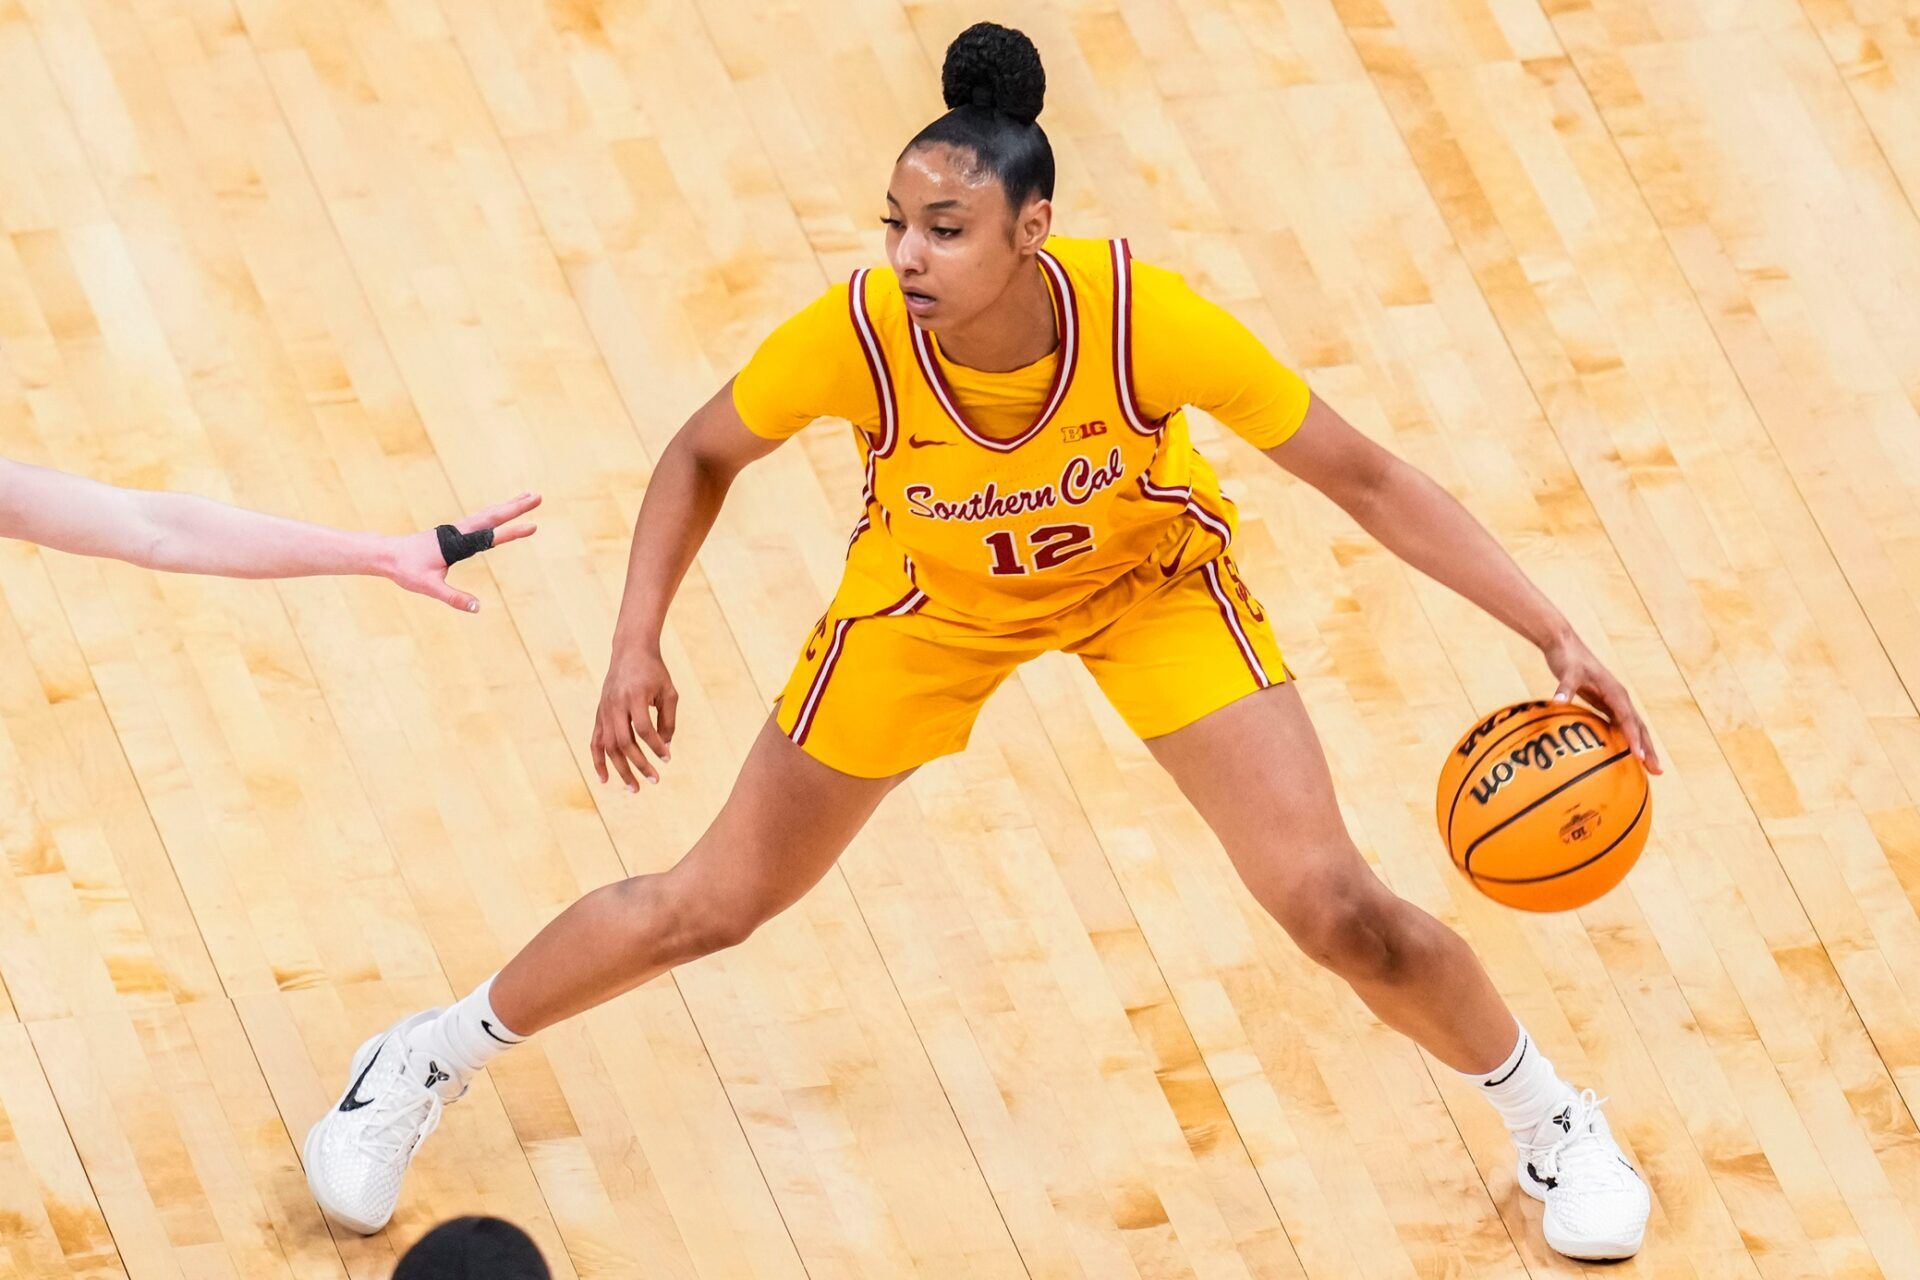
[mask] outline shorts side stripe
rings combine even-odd
[[[811,685],[790,737],[798,745],[804,745],[828,682],[843,650],[846,634],[855,619],[843,619],[836,624],[833,641],[825,658]]]
[[[925,593],[915,589],[889,607],[871,615],[842,619],[836,624],[832,643],[810,687],[794,727],[788,736],[798,745],[804,745],[812,727],[829,681],[842,656],[847,636],[853,624],[868,617],[899,617],[915,612],[928,601]]]
[[[1220,582],[1217,562],[1209,561],[1202,566],[1202,572],[1208,587],[1234,640],[1261,690],[1270,687],[1272,683],[1260,661],[1258,655],[1240,622],[1238,616]]]

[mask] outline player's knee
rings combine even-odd
[[[1361,876],[1342,877],[1311,894],[1311,908],[1287,924],[1294,939],[1311,958],[1351,982],[1372,984],[1391,983],[1409,971],[1418,944],[1402,902],[1366,873]]]
[[[619,896],[627,933],[622,942],[634,952],[637,963],[677,965],[734,946],[746,940],[771,913],[748,895],[700,882],[695,878],[666,873],[632,877],[608,888]]]
[[[680,906],[675,934],[681,941],[680,949],[688,960],[733,947],[745,942],[770,915],[749,897],[733,894],[718,894],[703,900],[686,902]]]
[[[740,945],[779,910],[779,905],[766,900],[764,896],[740,886],[687,885],[687,891],[678,896],[676,933],[688,958],[694,958]]]

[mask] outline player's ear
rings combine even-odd
[[[1027,201],[1015,216],[1014,235],[1015,246],[1022,254],[1037,254],[1049,236],[1051,225],[1051,203],[1048,199],[1036,197]]]

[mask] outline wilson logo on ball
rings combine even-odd
[[[1603,744],[1599,734],[1585,722],[1575,722],[1535,736],[1492,765],[1472,787],[1471,795],[1478,804],[1485,805],[1524,768],[1549,769],[1561,759],[1602,749]]]

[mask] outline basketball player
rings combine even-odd
[[[533,534],[534,524],[500,528],[540,504],[538,495],[526,494],[430,532],[400,535],[352,532],[269,515],[188,494],[115,487],[48,468],[0,458],[0,535],[78,554],[112,558],[153,569],[238,578],[281,578],[322,575],[377,575],[466,612],[478,612],[480,601],[446,582],[448,566],[480,551]]]
[[[602,887],[568,908],[497,974],[456,1004],[405,1018],[358,1050],[339,1103],[314,1126],[304,1149],[312,1191],[331,1216],[364,1232],[387,1222],[413,1150],[479,1069],[527,1036],[698,956],[736,944],[803,895],[828,869],[885,795],[925,761],[963,748],[982,702],[1021,662],[1052,649],[1075,653],[1215,831],[1254,895],[1309,955],[1341,975],[1378,1016],[1474,1082],[1512,1131],[1522,1187],[1545,1202],[1546,1240],[1575,1258],[1623,1257],[1641,1245],[1650,1193],[1613,1141],[1595,1094],[1568,1086],[1516,1021],[1461,938],[1381,884],[1344,830],[1326,764],[1262,609],[1229,555],[1237,514],[1189,436],[1183,405],[1202,406],[1343,507],[1389,548],[1538,644],[1565,698],[1583,694],[1619,720],[1646,766],[1659,767],[1626,693],[1485,530],[1438,486],[1355,431],[1232,319],[1168,272],[1133,262],[1125,243],[1049,238],[1054,165],[1038,116],[1045,84],[1038,54],[1023,34],[981,23],[948,48],[942,81],[950,110],[906,145],[884,198],[889,270],[860,271],[780,327],[664,451],[643,503],[591,751],[601,778],[656,781],[675,731],[676,698],[658,643],[669,602],[738,471],[820,416],[848,419],[864,465],[865,499],[837,594],[804,643],[789,682],[713,826],[671,870]]]

